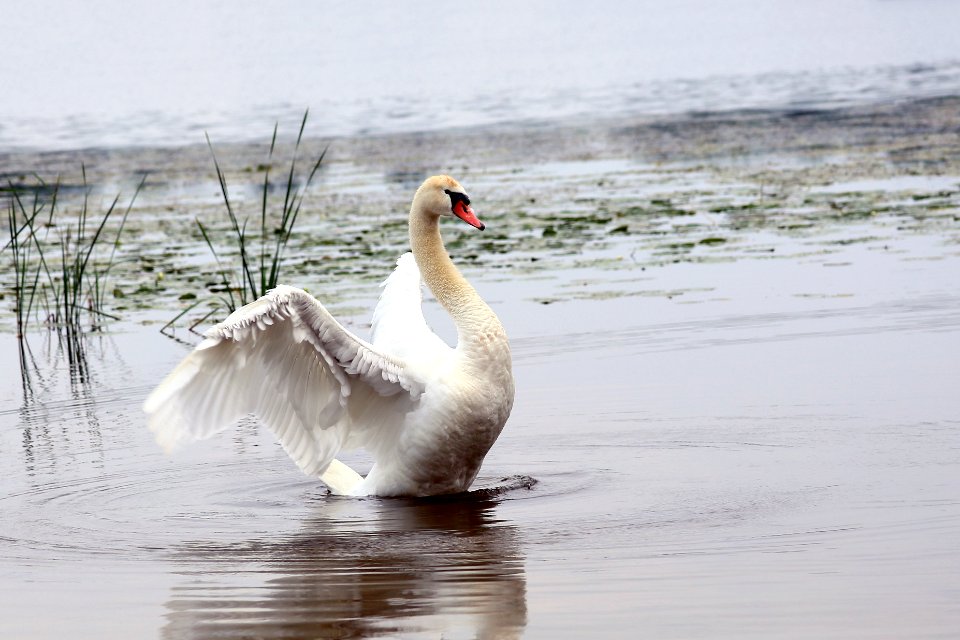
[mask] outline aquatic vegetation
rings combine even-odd
[[[118,318],[105,310],[109,275],[117,260],[117,250],[126,221],[146,178],[141,180],[115,226],[108,229],[108,224],[118,211],[121,194],[117,194],[98,220],[92,217],[86,171],[82,166],[82,202],[76,214],[65,210],[59,199],[61,190],[59,180],[51,185],[38,176],[34,185],[18,185],[8,182],[9,201],[8,209],[9,240],[4,249],[10,249],[14,276],[12,289],[18,337],[23,337],[31,325],[43,326],[63,333],[69,338],[68,347],[79,347],[77,341],[83,332],[83,321],[88,318],[91,329],[96,329],[105,318]]]
[[[931,235],[948,247],[958,245],[960,194],[955,163],[942,175],[914,176],[915,167],[892,167],[885,159],[896,138],[877,146],[858,146],[833,153],[761,147],[761,155],[703,161],[689,144],[669,160],[652,164],[641,144],[627,159],[617,144],[587,160],[580,156],[586,134],[571,130],[555,136],[543,159],[519,167],[507,150],[520,143],[491,131],[460,131],[455,138],[444,135],[340,139],[334,163],[328,155],[311,178],[323,146],[298,122],[303,141],[293,130],[285,141],[282,123],[262,145],[218,143],[211,163],[212,146],[150,153],[151,182],[124,234],[128,256],[112,267],[110,287],[102,288],[111,313],[148,312],[142,322],[164,324],[175,314],[174,325],[185,327],[221,317],[281,281],[313,291],[341,315],[357,312],[356,322],[365,323],[379,283],[408,244],[405,228],[410,182],[423,171],[461,171],[483,209],[487,230],[481,234],[465,233],[450,225],[444,231],[448,247],[466,268],[492,281],[548,279],[525,300],[570,300],[573,294],[561,285],[569,278],[590,278],[599,290],[632,295],[651,274],[670,264],[713,264],[753,260],[826,260],[828,255],[898,245],[916,235]],[[68,176],[59,187],[60,199],[80,199],[83,182],[59,166],[44,176],[50,184],[22,185],[21,194],[28,214],[35,194],[50,199],[56,173]],[[133,151],[88,158],[114,182],[129,180],[129,168],[141,162]],[[36,248],[30,242],[20,244],[21,288],[38,276]],[[22,183],[33,165],[0,159],[7,175]],[[479,159],[470,167],[453,168],[465,139]],[[41,296],[20,307],[36,315]],[[941,144],[939,154],[952,159],[952,146]],[[740,125],[732,125],[735,141],[746,134]],[[613,276],[634,282],[609,285]],[[779,131],[782,122],[771,122],[771,131]]]
[[[230,312],[258,298],[277,285],[284,253],[301,210],[305,195],[320,168],[326,154],[326,147],[312,164],[304,180],[297,177],[299,152],[309,112],[303,116],[284,184],[282,205],[278,213],[272,213],[269,200],[273,187],[271,180],[272,163],[277,141],[278,125],[274,126],[267,161],[258,165],[254,171],[262,174],[262,196],[260,200],[259,233],[252,237],[248,232],[246,217],[241,223],[236,209],[229,196],[226,178],[208,135],[207,140],[213,159],[221,192],[232,232],[231,238],[239,264],[226,266],[215,248],[208,229],[198,218],[196,222],[204,241],[216,260],[222,295],[216,297]]]

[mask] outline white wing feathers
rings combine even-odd
[[[206,332],[206,338],[150,395],[143,406],[158,442],[168,450],[180,442],[206,438],[222,430],[243,416],[253,412],[274,431],[284,447],[301,469],[309,475],[322,474],[341,447],[363,445],[364,435],[380,437],[378,430],[396,427],[425,389],[421,379],[409,371],[403,362],[348,332],[314,297],[296,288],[280,286],[258,300],[234,312],[227,320]]]
[[[422,308],[422,284],[421,275],[412,253],[407,252],[398,259],[396,268],[383,284],[383,290],[373,315],[372,326],[372,343],[378,348],[401,358],[410,365],[429,367],[438,357],[449,356],[452,349],[430,329],[425,320]]]
[[[400,256],[397,261],[397,266],[388,278],[382,284],[382,291],[372,319],[372,343],[377,344],[385,340],[390,341],[393,333],[403,331],[410,326],[426,328],[422,307],[422,297],[421,276],[412,253],[408,252]]]

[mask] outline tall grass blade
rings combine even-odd
[[[88,182],[85,164],[81,166],[83,197],[73,222],[65,226],[57,224],[60,183],[59,176],[51,190],[40,176],[35,177],[39,186],[33,192],[32,207],[28,207],[21,190],[8,183],[12,195],[8,212],[10,239],[6,246],[11,248],[13,254],[17,312],[18,332],[21,336],[26,332],[36,304],[46,315],[45,322],[49,327],[65,334],[68,355],[73,363],[83,350],[81,321],[85,312],[92,318],[120,319],[102,308],[109,274],[114,264],[121,235],[133,206],[145,183],[145,175],[135,191],[113,236],[113,243],[106,265],[98,262],[97,253],[107,235],[108,226],[119,209],[120,195],[116,196],[99,219],[92,218],[90,198],[92,189]],[[53,248],[59,249],[54,258],[46,254]],[[51,230],[60,230],[51,238]]]
[[[271,224],[270,205],[273,167],[278,137],[279,124],[274,124],[266,163],[263,167],[262,188],[259,217],[259,238],[252,237],[255,232],[248,233],[248,219],[241,219],[235,206],[229,196],[226,178],[209,136],[204,134],[212,156],[239,262],[236,268],[239,272],[237,291],[239,300],[235,297],[230,275],[235,268],[227,269],[215,249],[207,228],[197,219],[197,223],[204,240],[217,262],[217,271],[229,297],[221,299],[231,312],[236,310],[238,304],[246,304],[260,297],[277,286],[283,255],[302,207],[305,194],[319,172],[327,152],[327,147],[311,166],[305,181],[297,184],[300,149],[309,115],[308,109],[302,118],[289,166],[285,176],[285,187],[282,206],[274,219],[279,224]]]
[[[227,274],[205,228],[198,218],[196,222],[207,245],[213,255],[218,266],[218,272],[221,276],[222,282],[229,296],[228,308],[230,309],[231,313],[236,310],[237,306],[232,292],[233,288],[227,276]]]
[[[253,276],[249,268],[249,264],[247,257],[245,238],[239,224],[238,219],[229,199],[225,176],[219,164],[213,147],[208,135],[205,135],[213,158],[218,179],[225,204],[233,229],[238,241],[238,247],[240,251],[242,276],[240,281],[244,284],[241,289],[241,299],[246,301],[246,288],[248,285],[252,292],[256,291]]]
[[[304,196],[321,166],[329,147],[328,144],[324,149],[313,166],[301,190],[291,215],[282,221],[272,262],[269,280],[269,288],[275,287],[279,277],[279,267],[285,248],[288,243],[301,208]]]
[[[265,266],[265,260],[268,241],[267,222],[268,197],[270,185],[269,178],[272,167],[273,155],[277,137],[279,123],[275,123],[268,155],[268,161],[265,167],[263,191],[261,206],[261,232],[260,271],[261,293],[265,293],[268,288],[268,283]]]

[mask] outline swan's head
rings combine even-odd
[[[454,216],[478,229],[482,230],[486,227],[476,216],[470,206],[470,199],[461,185],[450,176],[442,175],[429,178],[418,189],[414,198],[414,209],[419,211],[426,215],[439,216]]]

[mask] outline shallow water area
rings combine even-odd
[[[664,637],[762,635],[787,625],[796,637],[839,637],[866,630],[882,637],[937,637],[956,623],[955,543],[960,517],[955,481],[960,460],[953,351],[958,339],[957,298],[934,292],[901,297],[895,284],[884,302],[835,304],[835,297],[754,313],[727,302],[704,303],[694,317],[669,299],[653,298],[639,320],[624,313],[623,298],[602,302],[568,302],[567,328],[542,335],[523,330],[514,340],[519,397],[510,426],[487,459],[475,495],[423,501],[335,498],[297,471],[269,435],[251,423],[167,459],[155,448],[137,410],[154,377],[184,353],[183,347],[152,332],[131,330],[91,344],[86,379],[49,387],[7,414],[0,447],[8,470],[3,501],[3,635],[41,637],[80,633],[102,637],[436,637],[573,637],[598,631],[617,638],[638,625]],[[553,305],[505,303],[505,317],[521,311],[546,322]],[[956,269],[957,258],[921,263],[926,282]],[[150,365],[131,367],[123,355],[133,351]],[[105,601],[123,608],[108,616],[98,612]],[[54,601],[61,615],[43,615]],[[593,313],[606,319],[595,332]],[[519,472],[538,481],[510,478]]]
[[[5,361],[0,404],[0,636],[40,638],[591,637],[950,637],[959,624],[960,449],[960,290],[960,165],[955,138],[955,98],[789,116],[776,112],[537,128],[513,127],[338,140],[322,185],[307,202],[284,279],[314,291],[353,329],[364,334],[380,282],[406,244],[403,211],[424,171],[446,170],[461,177],[488,229],[481,234],[448,220],[443,229],[451,254],[510,331],[519,394],[508,426],[487,458],[472,494],[427,501],[335,498],[296,469],[269,433],[251,421],[168,457],[152,441],[139,408],[148,391],[200,339],[179,321],[169,338],[158,332],[176,313],[215,288],[215,263],[192,225],[194,215],[209,221],[217,243],[228,235],[206,149],[94,152],[87,170],[106,199],[152,169],[111,283],[123,292],[111,304],[126,319],[86,336],[81,357],[71,360],[55,332],[32,330],[22,352],[11,333],[0,334]],[[257,202],[260,146],[218,146],[239,206]],[[2,160],[12,174],[35,161],[49,173],[87,157],[25,155]],[[426,300],[426,314],[448,340],[454,333],[434,301]],[[365,472],[370,461],[351,454],[348,460]],[[471,163],[455,159],[469,142]]]

